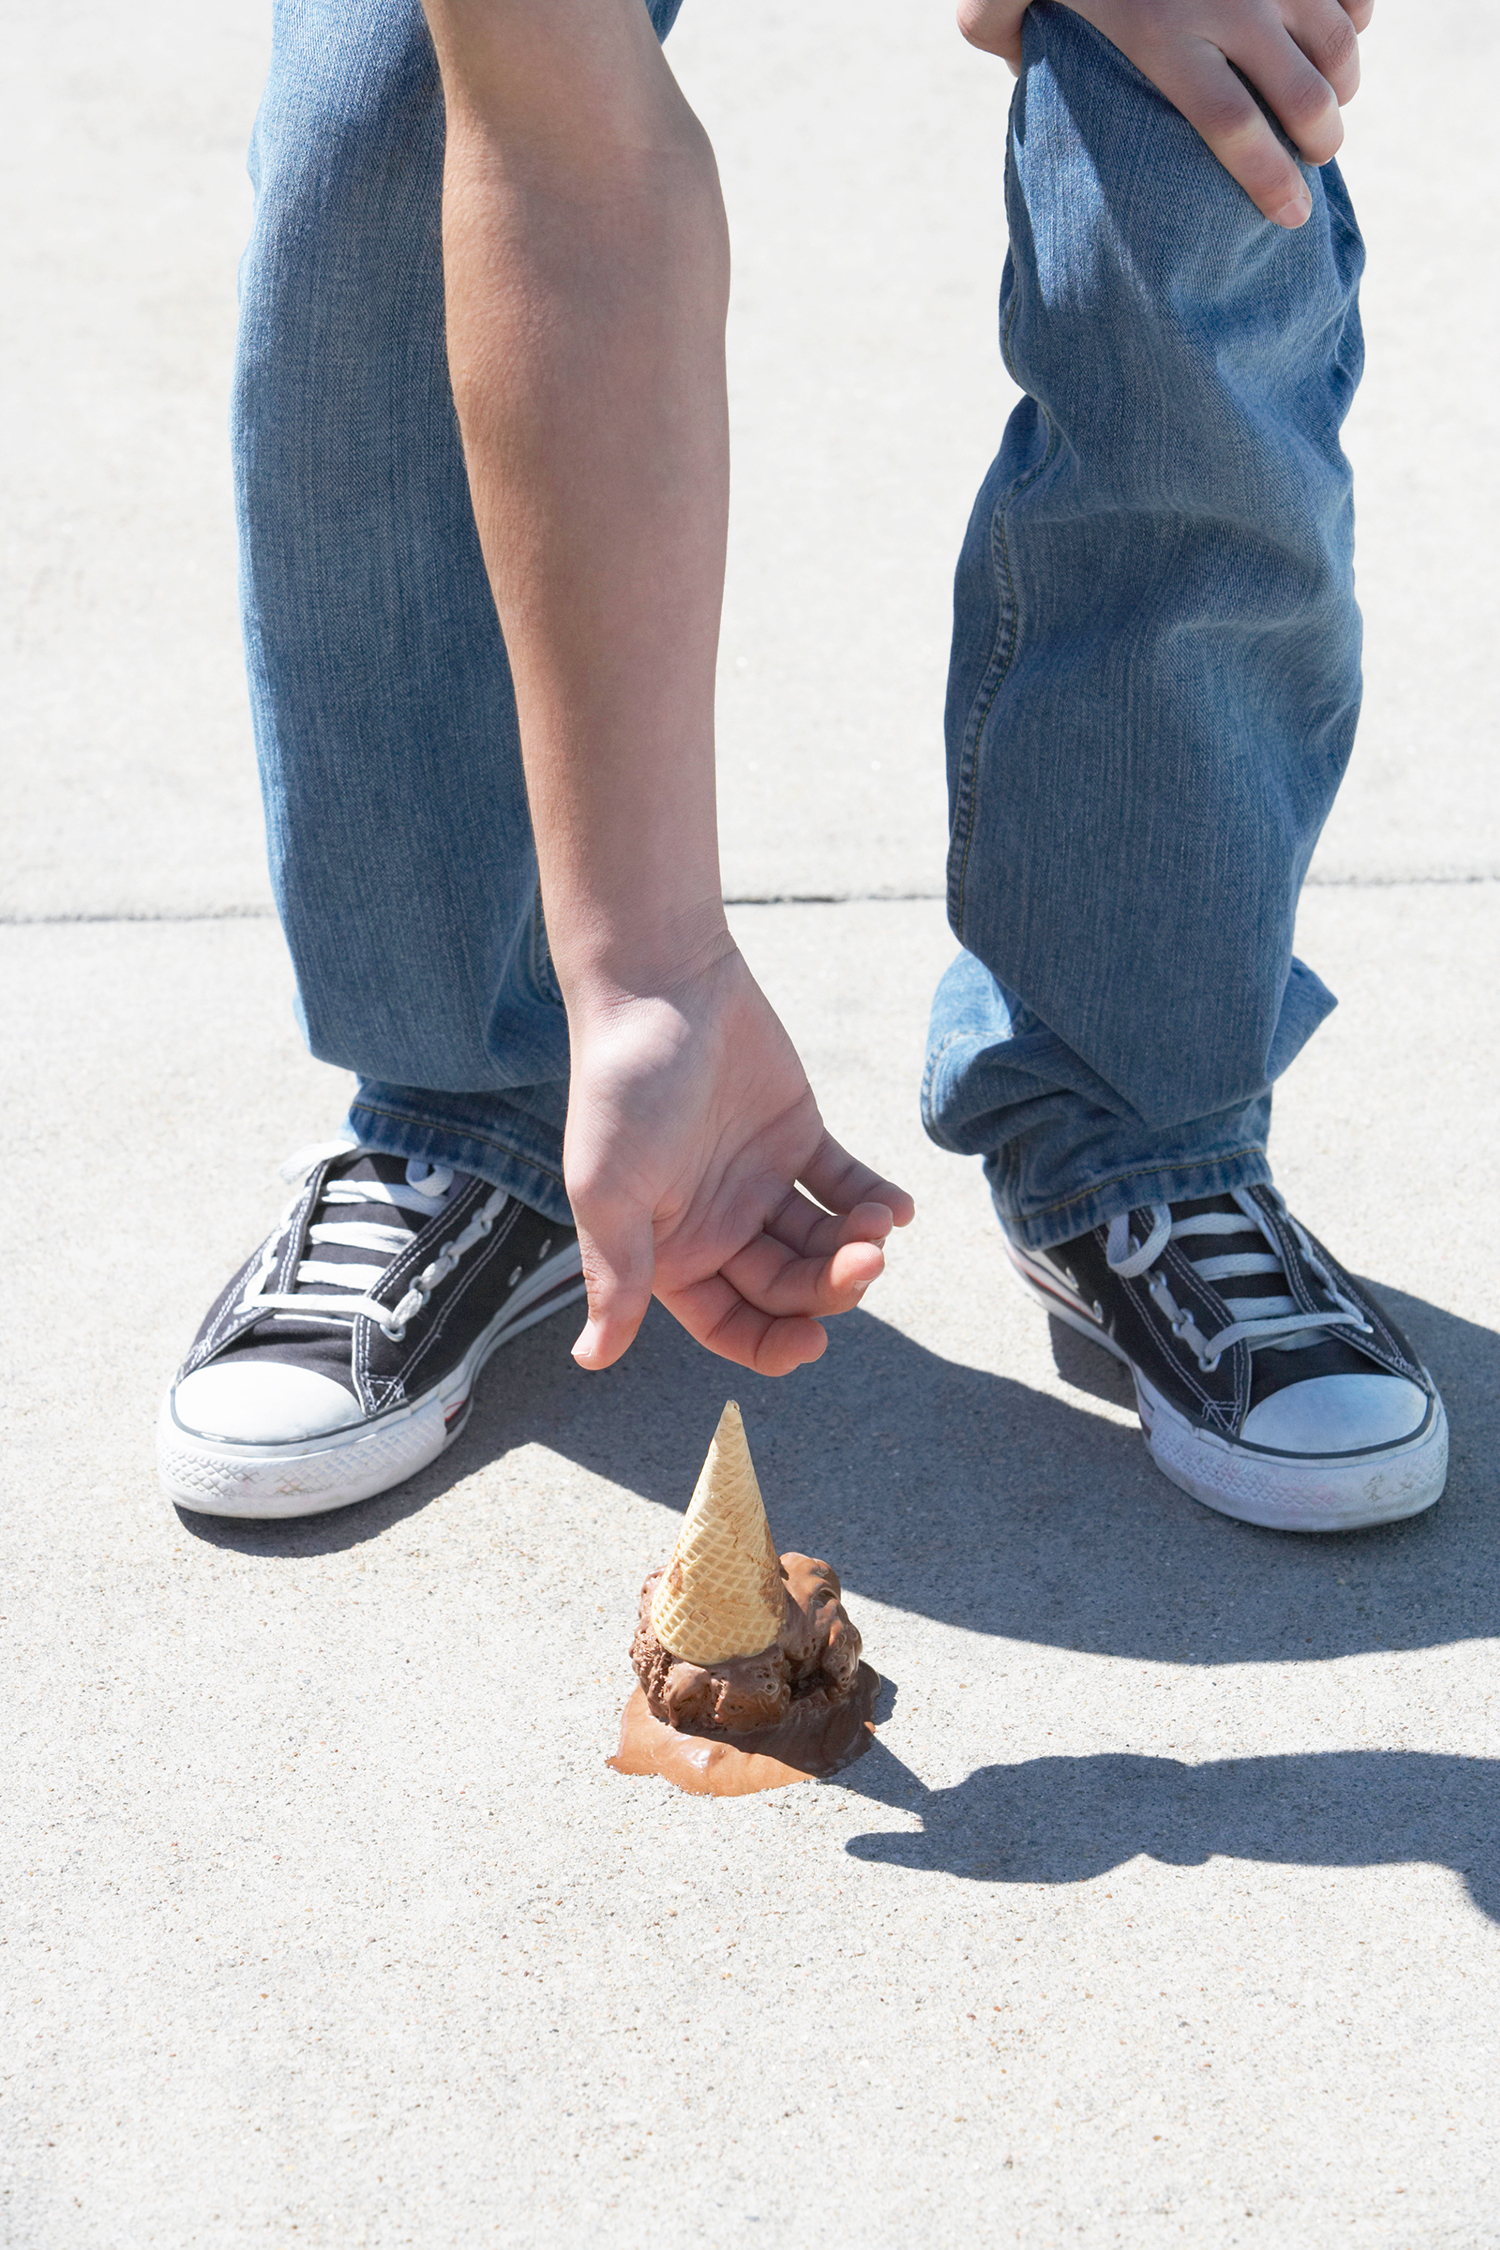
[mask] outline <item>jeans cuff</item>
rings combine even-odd
[[[1143,1206],[1213,1196],[1238,1188],[1272,1182],[1271,1168],[1263,1147],[1251,1146],[1192,1164],[1133,1170],[1089,1188],[1059,1204],[1025,1215],[1006,1209],[992,1181],[992,1195],[1003,1230],[1019,1248],[1045,1251],[1107,1224],[1117,1216]]]
[[[561,1173],[515,1143],[535,1133],[534,1120],[519,1121],[515,1137],[506,1137],[504,1115],[496,1116],[492,1129],[481,1132],[470,1121],[460,1126],[408,1114],[392,1106],[372,1104],[357,1098],[349,1109],[349,1125],[363,1145],[384,1154],[450,1167],[476,1176],[503,1189],[551,1221],[571,1228],[573,1220]]]

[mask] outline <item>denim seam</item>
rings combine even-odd
[[[1200,1170],[1213,1165],[1233,1162],[1244,1156],[1265,1156],[1265,1149],[1259,1144],[1248,1144],[1239,1148],[1191,1158],[1180,1163],[1157,1161],[1150,1164],[1133,1166],[1125,1172],[1091,1183],[1088,1187],[1028,1215],[1031,1219],[1042,1220],[1062,1212],[1081,1202],[1132,1179],[1165,1172]]]
[[[940,1061],[950,1048],[959,1043],[967,1036],[963,1031],[955,1030],[945,1034],[939,1045],[928,1055],[922,1078],[918,1105],[925,1111],[930,1107],[930,1097],[935,1071]]]
[[[990,526],[990,560],[1003,585],[1004,601],[987,670],[979,692],[960,767],[958,802],[954,820],[955,836],[962,834],[963,848],[957,875],[950,882],[949,919],[955,933],[962,943],[967,872],[977,813],[978,759],[980,739],[990,711],[1014,659],[1019,628],[1014,589],[1003,525],[1004,502],[997,507]],[[1009,645],[1002,660],[1002,649],[1008,637]]]
[[[949,881],[949,924],[963,943],[964,904],[968,864],[977,818],[979,748],[984,726],[1015,659],[1019,642],[1019,610],[1005,529],[1005,515],[1023,493],[1047,471],[1060,447],[1060,431],[1044,402],[1035,400],[1049,430],[1049,443],[1042,461],[1011,488],[992,514],[990,529],[991,566],[999,570],[1007,605],[999,621],[988,667],[976,700],[977,716],[967,731],[966,752],[960,768],[953,832],[963,834],[963,851],[957,875]],[[1019,308],[1020,288],[1018,281],[1000,338],[1002,362],[1015,381],[1010,351],[1010,334]],[[1008,632],[1009,646],[1001,657]]]
[[[421,1131],[448,1132],[452,1137],[472,1140],[554,1181],[567,1192],[562,1175],[533,1155],[504,1142],[469,1124],[459,1127],[397,1111],[356,1098],[351,1108]]]

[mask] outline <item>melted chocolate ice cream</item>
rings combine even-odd
[[[862,1640],[843,1608],[839,1578],[827,1563],[791,1552],[780,1559],[785,1593],[785,1619],[777,1639],[762,1653],[699,1666],[678,1658],[658,1642],[651,1625],[651,1602],[662,1572],[651,1573],[642,1589],[638,1627],[629,1653],[651,1713],[663,1724],[695,1733],[746,1733],[780,1725],[796,1707],[799,1721],[847,1701],[853,1694],[859,1670]]]
[[[700,1666],[677,1657],[660,1643],[651,1626],[651,1603],[662,1572],[652,1573],[642,1590],[639,1619],[630,1654],[640,1683],[623,1714],[619,1751],[609,1762],[619,1772],[657,1775],[694,1794],[742,1795],[839,1772],[870,1746],[879,1678],[861,1659],[861,1637],[842,1606],[840,1582],[829,1564],[792,1552],[780,1558],[785,1597],[783,1623],[775,1642],[760,1654]]]

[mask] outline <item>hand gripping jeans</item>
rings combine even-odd
[[[1027,1247],[1047,1248],[1143,1204],[1264,1181],[1271,1083],[1335,1003],[1290,949],[1298,891],[1351,750],[1359,699],[1359,621],[1353,598],[1351,478],[1337,436],[1363,363],[1356,295],[1363,250],[1336,167],[1307,172],[1312,217],[1292,234],[1267,223],[1176,111],[1082,18],[1051,4],[1031,8],[1009,130],[1007,196],[1011,244],[1000,307],[1004,359],[1024,392],[972,516],[958,569],[947,717],[951,823],[948,916],[965,950],[942,981],[933,1008],[922,1106],[929,1133],[945,1147],[983,1157],[1003,1226]]]
[[[923,1098],[927,1129],[946,1147],[984,1156],[1003,1224],[1043,1248],[1138,1203],[1264,1179],[1270,1086],[1333,1001],[1289,950],[1297,892],[1350,749],[1359,696],[1349,477],[1336,435],[1359,372],[1358,236],[1335,168],[1309,173],[1314,215],[1296,235],[1265,223],[1182,120],[1108,43],[1065,7],[1034,5],[1010,127],[1002,348],[1025,392],[975,508],[959,569],[948,715],[952,826],[949,917],[964,949],[937,992]],[[560,1221],[568,1034],[542,922],[509,673],[475,533],[445,362],[440,233],[443,106],[418,0],[278,0],[271,71],[252,146],[255,227],[244,265],[234,424],[245,640],[273,878],[312,1051],[358,1073],[351,1125],[370,1146],[474,1171]]]

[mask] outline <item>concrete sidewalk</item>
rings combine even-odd
[[[945,10],[689,0],[672,54],[719,147],[737,240],[738,511],[723,696],[728,884],[746,903],[737,931],[802,1048],[832,1127],[914,1188],[921,1219],[820,1365],[779,1386],[727,1373],[657,1314],[618,1370],[583,1378],[556,1322],[494,1361],[467,1434],[438,1467],[385,1499],[298,1527],[234,1527],[174,1513],[155,1490],[151,1431],[159,1390],[209,1297],[280,1206],[274,1162],[337,1117],[344,1087],[300,1050],[263,874],[236,654],[222,426],[232,275],[247,209],[238,169],[264,41],[258,8],[167,0],[142,21],[82,1],[13,29],[9,367],[12,835],[0,982],[11,1129],[3,1673],[12,1735],[0,1872],[0,2243],[21,2249],[689,2241],[719,2250],[834,2231],[874,2243],[1500,2244],[1492,2123],[1500,2093],[1500,1762],[1491,1667],[1500,1616],[1500,1350],[1490,1153],[1500,853],[1480,658],[1494,612],[1494,430],[1476,57],[1456,80],[1457,6],[1383,0],[1347,166],[1370,240],[1371,372],[1355,424],[1372,697],[1358,756],[1305,903],[1301,949],[1343,1000],[1279,1096],[1276,1160],[1294,1206],[1385,1294],[1443,1384],[1455,1434],[1450,1494],[1432,1515],[1378,1534],[1314,1542],[1256,1532],[1197,1509],[1150,1468],[1114,1368],[1034,1315],[1006,1279],[980,1176],[922,1139],[913,1102],[929,990],[945,961],[939,719],[951,555],[1006,404],[992,355],[1002,81],[951,36]],[[719,1806],[609,1773],[638,1582],[668,1550],[720,1404],[740,1397],[778,1540],[832,1556],[885,1688],[879,1746],[841,1781]],[[1432,158],[1466,103],[1474,132]]]

